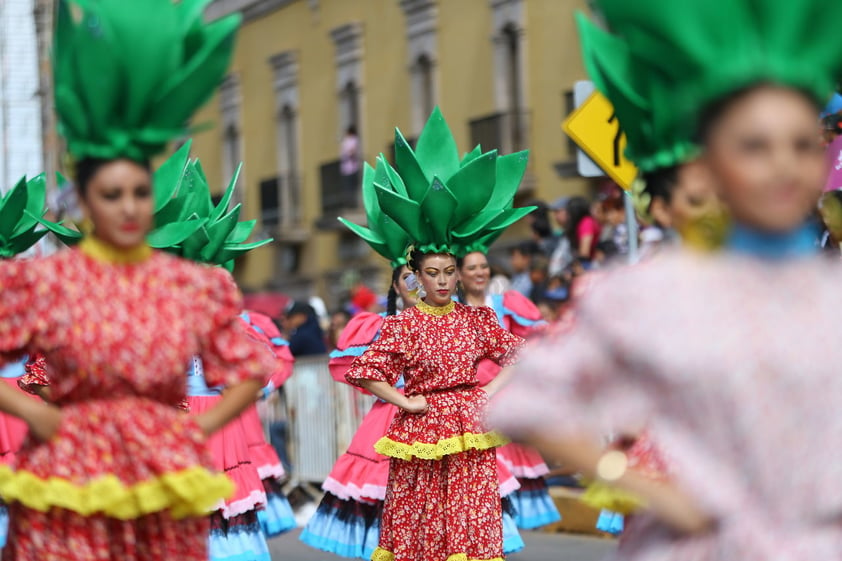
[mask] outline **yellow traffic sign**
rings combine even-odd
[[[637,168],[624,157],[627,136],[623,133],[611,103],[600,92],[596,91],[562,123],[563,130],[605,173],[624,189],[628,189],[637,175]]]

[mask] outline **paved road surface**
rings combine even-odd
[[[522,552],[508,557],[507,561],[599,561],[615,547],[613,540],[558,534],[550,534],[539,532],[523,532],[526,547]],[[342,558],[310,548],[298,540],[299,530],[271,539],[269,543],[273,561],[341,561]]]

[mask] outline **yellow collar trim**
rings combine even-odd
[[[423,301],[419,301],[416,306],[418,310],[428,315],[435,316],[443,316],[451,312],[455,309],[455,302],[451,301],[446,305],[440,307],[436,306],[432,306],[428,304]]]
[[[129,264],[142,262],[149,258],[152,254],[152,249],[145,243],[130,249],[119,249],[100,240],[94,236],[90,235],[83,238],[79,245],[80,250],[85,254],[94,259],[100,261],[113,264]]]

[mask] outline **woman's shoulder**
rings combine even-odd
[[[4,288],[19,287],[48,283],[53,280],[57,281],[68,280],[74,276],[73,271],[83,269],[83,262],[78,251],[70,248],[65,248],[47,256],[37,257],[16,257],[4,260],[0,258],[0,283]]]
[[[492,321],[495,325],[499,325],[497,314],[493,308],[488,306],[470,306],[456,302],[455,312],[467,316],[474,321],[485,322]]]
[[[185,281],[191,281],[187,287],[193,286],[199,289],[206,289],[210,287],[230,287],[233,279],[228,271],[221,267],[201,263],[160,251],[156,251],[153,255],[153,261],[152,265],[157,274],[164,275]]]
[[[163,252],[155,252],[153,265],[154,273],[164,280],[163,284],[178,290],[184,298],[188,298],[199,306],[219,305],[232,315],[242,312],[242,296],[231,274],[224,268],[195,262]]]

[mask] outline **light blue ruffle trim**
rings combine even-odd
[[[293,510],[287,498],[274,493],[267,493],[267,506],[257,512],[259,522],[265,535],[271,538],[291,530],[297,526]]]
[[[335,509],[331,509],[329,514],[317,511],[300,534],[300,541],[314,548],[348,558],[370,559],[379,542],[380,530],[380,523],[379,519],[375,521],[367,529],[364,519],[357,517],[351,517],[347,520],[340,520]]]
[[[615,535],[618,535],[622,533],[624,529],[624,515],[603,509],[600,514],[595,527],[600,531]]]
[[[515,507],[516,511],[515,520],[519,529],[535,529],[561,520],[561,516],[547,490],[543,489],[526,491],[518,490],[509,496]]]
[[[210,561],[272,561],[265,535],[256,524],[248,526],[232,528],[226,535],[212,530],[208,542]]]

